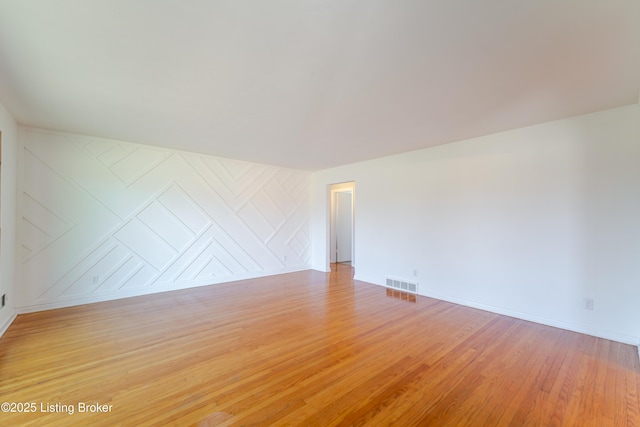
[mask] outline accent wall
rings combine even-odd
[[[309,268],[310,248],[309,172],[300,171],[91,137],[20,127],[21,160],[20,205],[21,234],[19,249],[20,277],[18,311],[23,312],[79,304],[294,271]]]

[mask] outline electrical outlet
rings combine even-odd
[[[418,271],[419,270],[415,269],[413,271],[413,276],[416,277],[417,277],[418,273]]]
[[[584,309],[589,310],[594,310],[594,302],[593,298],[585,298],[583,303]]]
[[[287,261],[287,257],[285,254],[283,257],[283,261],[286,262]]]
[[[100,279],[100,276],[98,275],[96,275],[92,277],[92,283],[95,284],[99,283]]]

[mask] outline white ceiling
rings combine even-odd
[[[302,169],[315,170],[638,102],[640,87],[640,0],[627,0],[93,0],[0,0],[0,99],[21,124],[161,146]]]

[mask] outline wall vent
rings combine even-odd
[[[418,289],[418,283],[414,282],[409,282],[391,278],[386,278],[386,285],[387,287],[411,293],[417,293]]]

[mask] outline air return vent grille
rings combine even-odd
[[[412,293],[417,293],[418,287],[418,283],[413,282],[409,282],[391,278],[386,278],[386,286],[390,288]]]

